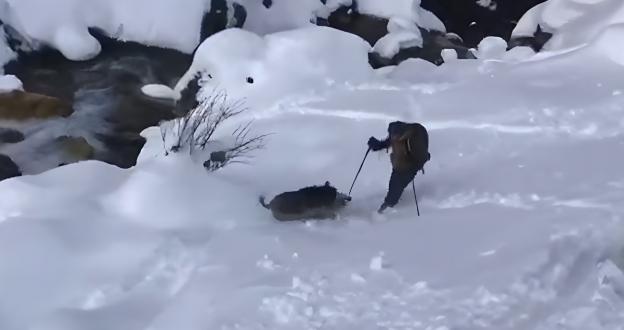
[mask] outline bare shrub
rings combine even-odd
[[[214,89],[206,96],[201,98],[197,107],[187,112],[184,116],[162,124],[160,126],[161,135],[166,155],[187,149],[191,154],[197,151],[204,151],[212,140],[213,135],[222,124],[229,119],[243,113],[248,110],[242,100],[229,101],[226,91]],[[204,165],[212,171],[231,163],[246,163],[247,159],[251,158],[251,152],[264,147],[264,141],[268,134],[257,135],[251,134],[252,121],[239,125],[231,134],[234,142],[228,147],[212,153],[210,158]]]

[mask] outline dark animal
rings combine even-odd
[[[259,197],[259,201],[262,206],[270,210],[275,218],[280,221],[287,221],[313,219],[335,219],[338,211],[351,201],[351,197],[338,192],[336,188],[331,186],[328,181],[322,186],[312,186],[303,188],[296,191],[290,191],[282,193],[274,197],[267,205],[263,196]]]
[[[373,137],[369,138],[368,145],[371,150],[376,151],[383,149],[392,148],[392,152],[390,157],[393,169],[389,183],[388,192],[383,203],[378,210],[379,213],[383,212],[387,207],[394,207],[398,202],[404,190],[407,186],[414,178],[418,171],[423,170],[424,164],[430,160],[430,153],[428,152],[429,142],[428,132],[424,126],[418,123],[407,123],[396,121],[389,124],[388,129],[388,136],[385,140],[380,141]]]

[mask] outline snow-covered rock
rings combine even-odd
[[[393,32],[388,34],[377,41],[373,48],[374,51],[385,58],[391,58],[398,54],[402,48],[418,47],[422,48],[423,44],[422,36],[419,30],[415,31],[407,31]]]

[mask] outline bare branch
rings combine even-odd
[[[224,122],[247,111],[243,100],[229,101],[226,91],[214,89],[201,99],[197,107],[187,112],[183,117],[176,119],[172,122],[161,124],[161,135],[166,155],[170,152],[176,153],[187,147],[192,154],[195,150],[204,150],[211,141],[214,134]],[[237,127],[231,134],[234,141],[232,146],[221,151],[226,155],[224,161],[207,160],[204,165],[210,170],[215,170],[228,164],[237,163],[246,163],[245,159],[251,159],[250,152],[264,148],[264,141],[268,134],[256,135],[251,134],[252,120]],[[167,136],[173,136],[173,145],[167,147]]]

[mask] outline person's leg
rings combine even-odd
[[[398,202],[404,190],[414,178],[417,172],[411,171],[399,171],[393,170],[390,179],[389,183],[388,192],[385,198],[384,202],[379,209],[378,212],[382,212],[388,207],[394,207]]]

